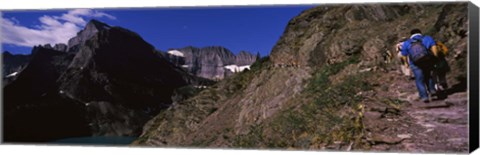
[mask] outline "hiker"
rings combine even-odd
[[[393,56],[392,52],[390,50],[386,49],[384,49],[384,52],[382,54],[383,60],[384,58],[384,63],[387,64],[392,62]]]
[[[413,74],[409,67],[408,66],[408,59],[407,57],[407,61],[403,61],[405,60],[401,58],[404,56],[402,56],[401,51],[403,44],[407,39],[406,37],[402,37],[402,39],[395,45],[395,49],[397,54],[397,56],[400,61],[400,70],[401,74],[402,74],[410,79],[413,79]]]
[[[437,56],[438,60],[436,64],[435,63],[435,68],[433,74],[433,79],[436,84],[436,86],[437,90],[444,91],[448,88],[448,86],[446,78],[446,73],[450,71],[450,67],[448,64],[448,63],[445,58],[446,57],[448,53],[448,49],[442,42],[438,41],[437,40],[436,44],[438,48],[438,54]]]
[[[413,29],[410,33],[411,37],[403,43],[401,51],[403,61],[409,61],[405,64],[410,67],[414,75],[415,79],[416,86],[419,93],[420,99],[423,102],[428,103],[430,100],[429,94],[431,96],[437,95],[436,94],[435,84],[432,77],[432,73],[434,68],[435,61],[437,54],[437,47],[433,38],[427,35],[424,36],[419,29]]]

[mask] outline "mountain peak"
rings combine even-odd
[[[93,28],[97,30],[97,31],[101,31],[102,30],[111,28],[111,26],[107,24],[102,22],[95,19],[91,19],[87,24],[85,28],[83,29],[86,30],[90,28]]]
[[[94,19],[93,19],[89,21],[83,30],[79,31],[75,37],[71,38],[68,42],[68,47],[69,49],[83,43],[84,42],[93,36],[98,32],[103,30],[107,30],[111,28],[109,25]]]

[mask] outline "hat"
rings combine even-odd
[[[416,28],[414,29],[412,29],[410,33],[411,35],[419,33],[420,35],[422,33],[420,29]]]

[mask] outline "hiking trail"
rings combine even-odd
[[[376,78],[384,80],[377,80],[380,87],[371,92],[366,92],[367,101],[365,105],[363,122],[366,141],[371,144],[372,150],[387,151],[426,152],[468,152],[468,95],[465,83],[448,83],[452,86],[447,90],[448,98],[434,100],[429,103],[424,103],[419,101],[415,85],[415,81],[400,75],[394,71],[388,71],[387,73]],[[374,103],[379,100],[385,103]],[[375,102],[368,102],[369,98]]]

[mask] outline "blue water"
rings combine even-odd
[[[80,137],[68,138],[57,140],[51,142],[49,143],[56,144],[63,144],[82,145],[127,145],[133,142],[136,138],[137,137],[126,137],[110,136],[112,137],[106,136],[96,136],[94,137]]]

